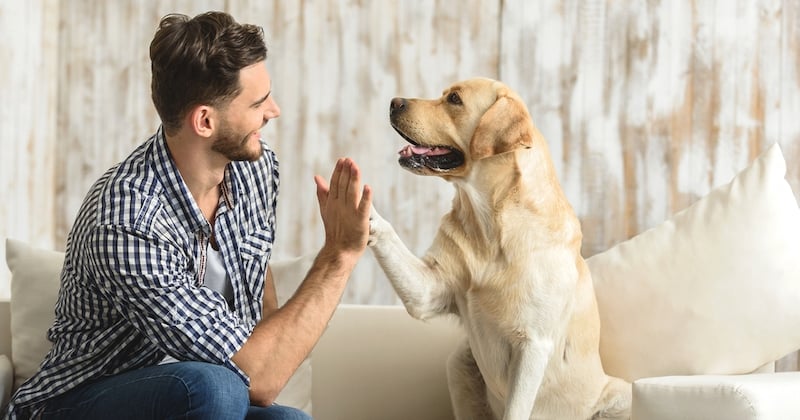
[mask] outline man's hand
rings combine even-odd
[[[340,158],[337,162],[328,185],[322,177],[318,175],[314,177],[317,188],[317,196],[322,220],[324,225],[326,238],[322,253],[331,252],[335,255],[352,258],[353,264],[362,255],[366,248],[369,235],[369,219],[372,200],[372,191],[368,185],[361,186],[361,174],[359,168],[351,158]]]
[[[368,186],[361,187],[360,170],[349,157],[338,160],[328,185],[323,178],[315,175],[316,191],[326,235],[324,244],[303,282],[286,304],[268,314],[257,324],[251,335],[241,348],[232,358],[233,362],[250,377],[250,402],[257,405],[268,405],[272,403],[298,366],[307,357],[322,334],[338,304],[347,282],[358,260],[364,253],[369,235],[369,220],[372,192]],[[268,271],[268,282],[271,283],[271,272]]]

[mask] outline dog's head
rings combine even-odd
[[[441,97],[434,99],[422,99],[392,98],[390,105],[390,119],[392,127],[410,144],[400,151],[399,165],[415,173],[423,175],[458,176],[466,174],[472,165],[479,160],[525,148],[530,148],[540,136],[534,127],[527,109],[520,97],[500,81],[484,78],[475,78],[456,83],[444,90]]]

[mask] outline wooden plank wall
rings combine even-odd
[[[450,202],[453,189],[442,180],[414,176],[396,166],[396,152],[403,142],[387,124],[388,102],[394,96],[432,97],[455,80],[475,76],[500,78],[521,93],[550,146],[564,187],[583,223],[586,257],[657,224],[729,179],[770,144],[780,142],[789,163],[789,180],[796,192],[800,189],[800,134],[800,8],[794,0],[613,0],[395,1],[173,1],[33,0],[0,2],[0,179],[4,202],[0,209],[0,236],[28,240],[42,246],[61,248],[86,189],[105,169],[122,158],[156,129],[157,120],[149,98],[148,46],[160,16],[175,11],[191,15],[210,9],[228,10],[241,21],[264,25],[270,50],[268,62],[282,116],[267,127],[265,135],[281,159],[282,185],[276,258],[312,252],[321,245],[322,236],[312,178],[315,173],[328,176],[337,156],[354,156],[375,191],[375,204],[417,254],[424,252]],[[398,303],[396,298],[368,251],[343,300],[352,303]],[[7,295],[8,271],[0,269],[0,297]]]
[[[28,1],[0,1],[0,94],[0,213],[0,259],[5,260],[5,237],[21,238],[41,246],[52,246],[56,227],[54,206],[57,194],[55,166],[58,160],[56,149],[58,139],[56,122],[57,108],[58,41],[59,9],[57,0]],[[0,299],[8,300],[10,275],[4,262],[0,267]]]

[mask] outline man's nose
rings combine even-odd
[[[280,107],[278,105],[272,98],[269,98],[269,103],[265,110],[264,114],[264,118],[265,122],[270,119],[279,117],[281,113]]]

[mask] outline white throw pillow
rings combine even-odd
[[[600,348],[604,367],[608,373],[632,381],[638,378],[671,375],[747,373],[800,347],[800,212],[794,195],[785,178],[786,165],[778,144],[772,146],[728,184],[716,188],[704,197],[666,222],[589,259],[588,263],[594,280],[602,325]]]
[[[18,388],[22,383],[38,371],[39,365],[52,345],[47,338],[47,330],[52,326],[64,257],[64,253],[37,248],[18,240],[6,239],[6,262],[12,274],[10,309],[11,313],[12,363],[14,371],[14,389]],[[271,262],[271,266],[275,280],[279,302],[283,304],[302,281],[313,260],[312,255]],[[278,397],[276,402],[304,410],[310,414],[311,410],[311,360],[306,359]]]
[[[47,338],[47,331],[54,321],[54,310],[59,286],[59,282],[64,256],[62,252],[40,249],[17,240],[6,239],[6,261],[12,275],[11,282],[11,297],[10,306],[12,345],[12,363],[14,370],[14,389],[18,388],[23,382],[35,374],[51,345]]]

